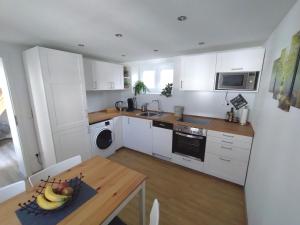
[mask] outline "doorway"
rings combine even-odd
[[[11,99],[10,91],[8,83],[2,58],[0,58],[0,187],[4,186],[22,179],[26,176],[26,172],[25,167],[24,160],[20,143],[16,120]]]

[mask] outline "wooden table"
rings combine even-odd
[[[146,176],[112,161],[96,156],[57,176],[62,179],[69,179],[79,175],[80,171],[85,176],[83,180],[97,191],[97,194],[68,216],[61,221],[58,225],[77,225],[81,224],[96,225],[100,224],[105,225],[109,224],[112,219],[126,206],[128,202],[138,194],[140,195],[139,208],[140,206],[140,225],[145,225],[145,184]],[[31,198],[32,194],[35,192],[35,188],[33,188],[1,204],[0,205],[0,224],[11,225],[19,225],[20,223],[14,211],[18,208],[18,203],[23,202]]]

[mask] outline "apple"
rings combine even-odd
[[[74,191],[73,188],[68,186],[69,187],[64,187],[61,193],[61,194],[65,195],[70,196],[72,195]]]
[[[68,182],[63,182],[61,183],[60,183],[55,187],[56,193],[62,193],[63,189],[69,187],[69,186]]]

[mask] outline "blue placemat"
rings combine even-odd
[[[94,196],[97,192],[92,188],[88,185],[86,183],[82,182],[80,190],[80,192],[78,195],[69,205],[62,209],[54,212],[49,213],[45,215],[37,215],[28,214],[26,211],[19,209],[15,212],[18,218],[22,225],[55,225],[58,223],[78,208],[84,203]]]

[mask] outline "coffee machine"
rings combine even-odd
[[[127,100],[128,106],[127,111],[130,112],[135,110],[135,106],[136,100],[135,98],[128,98]]]

